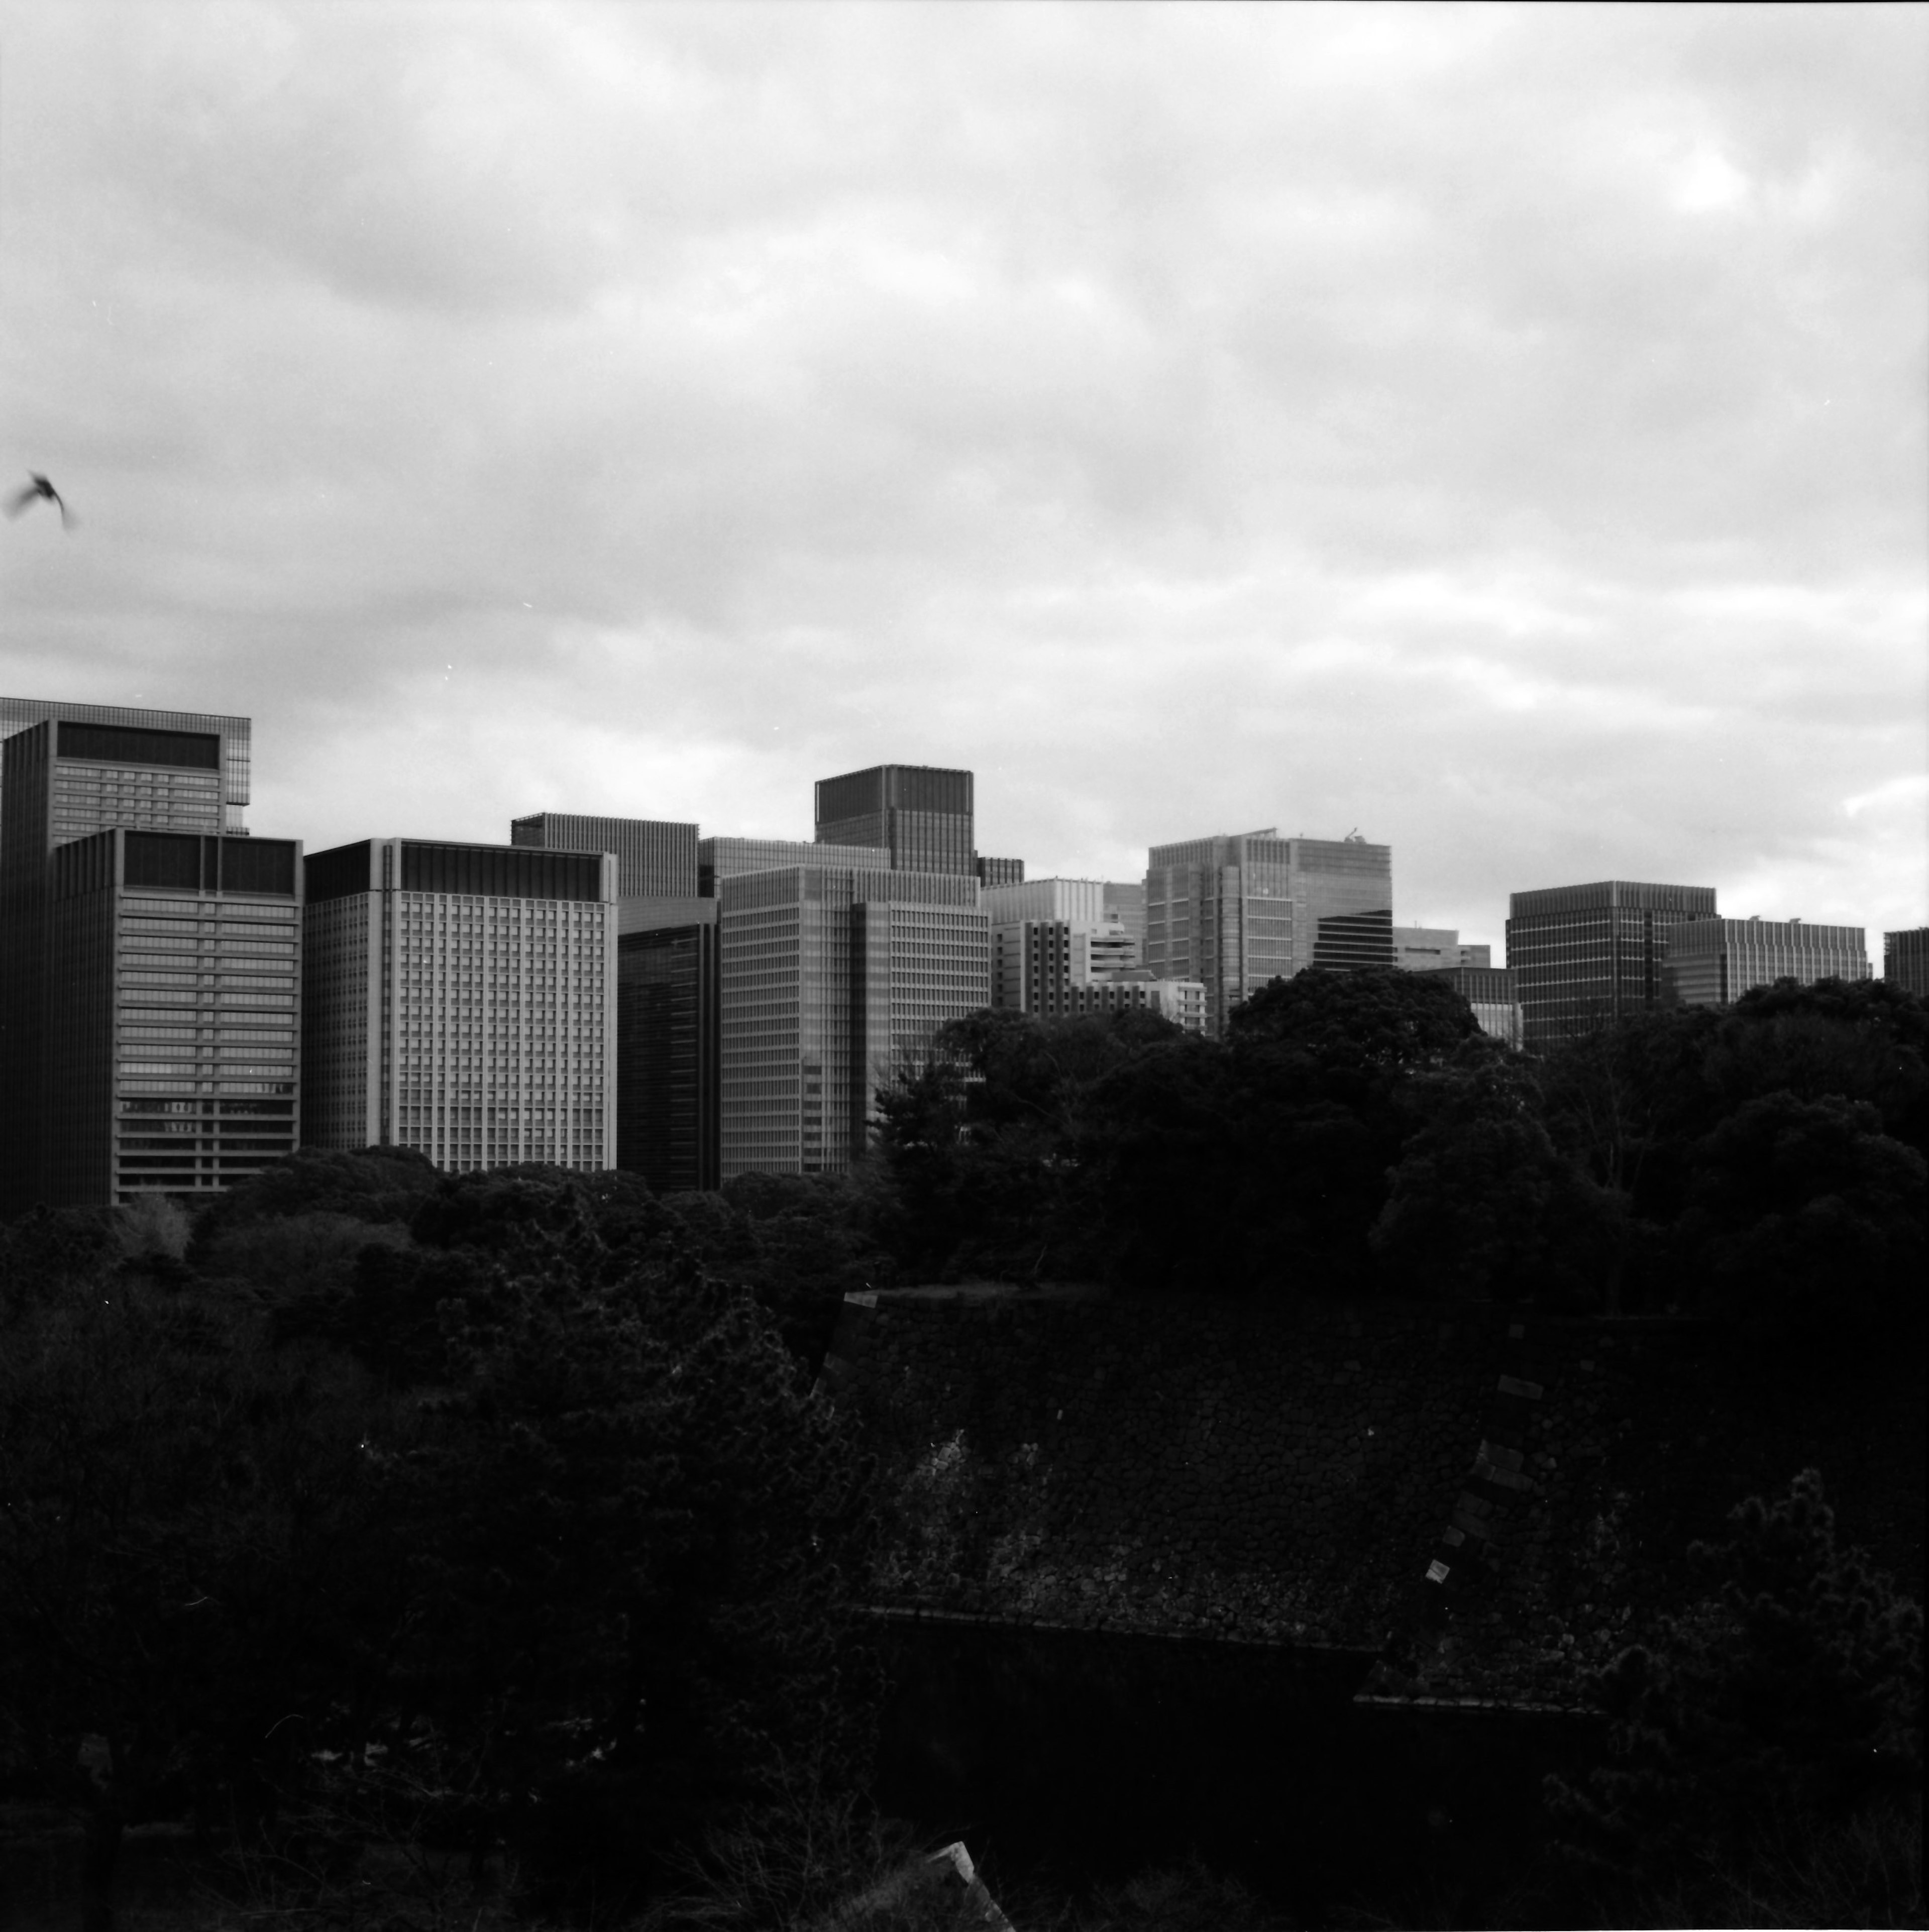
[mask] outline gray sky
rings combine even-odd
[[[58,4],[0,5],[0,473],[49,472],[82,520],[68,536],[44,506],[0,530],[0,691],[241,712],[255,718],[255,830],[328,844],[379,832],[502,840],[512,815],[542,808],[699,820],[706,832],[809,836],[812,779],[885,760],[976,770],[980,848],[1047,874],[1136,877],[1148,844],[1262,826],[1392,844],[1397,916],[1498,942],[1509,890],[1612,876],[1716,885],[1724,911],[1897,928],[1929,918],[1925,743],[1929,10],[1920,7],[764,5]]]

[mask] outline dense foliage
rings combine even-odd
[[[1396,971],[1314,971],[1273,985],[1238,1010],[1223,1042],[1187,1035],[1148,1016],[1054,1022],[984,1012],[944,1028],[932,1054],[882,1096],[878,1181],[860,1204],[901,1277],[1097,1278],[1144,1288],[1330,1294],[1378,1292],[1526,1302],[1569,1312],[1718,1312],[1773,1318],[1917,1318],[1925,1251],[1924,1204],[1929,1139],[1929,1007],[1880,982],[1759,989],[1729,1010],[1647,1012],[1534,1056],[1511,1052],[1479,1032],[1465,1003],[1437,980]]]
[[[187,1811],[257,1839],[327,1796],[338,1832],[387,1830],[398,1793],[419,1828],[468,1852],[479,1876],[506,1850],[526,1899],[607,1905],[644,1896],[718,1824],[792,1802],[798,1780],[831,1797],[862,1790],[877,1689],[853,1610],[870,1530],[861,1466],[843,1430],[801,1375],[772,1315],[704,1268],[674,1216],[640,1190],[526,1172],[459,1181],[382,1154],[298,1157],[222,1204],[192,1244],[148,1210],[35,1214],[0,1233],[0,1778],[14,1793],[70,1804],[86,1819],[95,1924],[106,1917],[115,1849],[126,1826]]]

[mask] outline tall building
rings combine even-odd
[[[1390,849],[1354,836],[1336,841],[1282,837],[1271,828],[1246,834],[1226,835],[1151,848],[1145,883],[1145,964],[1156,976],[1203,982],[1209,1031],[1222,1035],[1232,1009],[1270,982],[1315,965],[1348,968],[1392,964]]]
[[[1510,970],[1481,964],[1408,968],[1444,981],[1467,1000],[1482,1030],[1516,1048],[1523,1045],[1523,1018]]]
[[[884,765],[819,781],[815,788],[815,840],[823,844],[885,848],[894,869],[978,877],[974,843],[974,776],[970,771],[908,765]]]
[[[1124,928],[1130,938],[1134,960],[1142,963],[1145,958],[1146,934],[1146,887],[1143,880],[1132,882],[1106,881],[1104,887],[1104,906],[1107,917]]]
[[[1710,1006],[1730,1005],[1751,988],[1789,977],[1804,986],[1827,977],[1858,982],[1872,976],[1862,928],[1806,924],[1802,922],[1709,917],[1680,925],[1670,935],[1664,966],[1664,989],[1684,1005]]]
[[[1929,927],[1885,932],[1883,977],[1906,992],[1929,997]]]
[[[718,902],[713,898],[624,902],[620,913],[617,946],[617,1113],[616,1166],[641,1175],[656,1192],[715,1188],[718,1185]]]
[[[1672,934],[1689,922],[1716,916],[1716,891],[1712,887],[1609,881],[1513,893],[1506,931],[1507,960],[1522,1007],[1525,1045],[1534,1049],[1658,1004],[1662,989],[1662,965]]]
[[[989,996],[986,926],[975,875],[815,863],[728,875],[718,880],[721,1174],[841,1172],[864,1150],[878,1089],[920,1058],[943,1022],[986,1006]]]
[[[698,842],[698,893],[705,897],[715,897],[722,880],[749,873],[809,865],[825,865],[879,870],[891,869],[892,860],[889,848],[882,844],[842,846],[802,841],[712,836]]]
[[[199,724],[241,726],[238,759],[232,732],[114,721],[194,716],[191,714],[109,712],[109,707],[62,706],[12,699],[10,731],[0,749],[0,1200],[16,1208],[50,1198],[53,1070],[48,1042],[51,995],[65,966],[54,951],[52,860],[60,849],[116,826],[219,838],[229,818],[237,764],[245,797],[245,721],[198,718]],[[28,721],[16,715],[31,709],[46,715]]]
[[[52,721],[170,734],[214,736],[219,742],[218,768],[222,775],[223,819],[211,830],[244,835],[244,809],[249,803],[251,775],[251,722],[248,717],[0,697],[0,743],[32,724]],[[137,814],[143,801],[142,786],[110,788],[103,802],[126,808],[136,815],[115,818],[113,823],[146,825],[149,821]]]
[[[698,826],[694,822],[662,821],[542,812],[512,820],[511,842],[514,846],[542,850],[613,854],[619,860],[619,896],[621,898],[694,897],[698,892]]]
[[[1118,1010],[1118,1003],[1084,997],[1091,988],[1130,975],[1160,992],[1139,991],[1124,1004],[1190,1012],[1194,1002],[1179,988],[1198,983],[1161,979],[1142,970],[1137,939],[1120,917],[1114,886],[1097,880],[1046,879],[985,890],[981,898],[991,929],[992,1005],[1047,1016]]]
[[[614,1166],[616,1139],[616,858],[608,855],[384,837],[317,853],[306,861],[303,1141],[318,1148],[355,1149],[378,1143],[412,1148],[454,1172],[531,1161],[593,1171]]]
[[[1456,967],[1491,969],[1490,947],[1485,944],[1462,944],[1456,929],[1395,926],[1391,930],[1395,965],[1406,970],[1434,970]]]
[[[1024,875],[1024,862],[1021,859],[996,858],[980,855],[976,860],[976,872],[982,886],[999,887],[1022,883]]]

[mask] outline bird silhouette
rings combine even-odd
[[[10,518],[16,518],[34,502],[43,499],[51,502],[60,509],[64,530],[70,528],[74,520],[61,496],[46,476],[38,472],[30,472],[31,484],[9,502],[7,513]]]

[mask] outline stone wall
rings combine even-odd
[[[857,1412],[880,1459],[892,1516],[877,1589],[882,1605],[926,1613],[1372,1653],[1368,1695],[1573,1706],[1582,1672],[1690,1594],[1684,1552],[1748,1492],[1779,1492],[1804,1466],[1821,1468],[1845,1538],[1864,1544],[1919,1596],[1923,1564],[1924,1393],[1913,1354],[1812,1337],[1798,1344],[1709,1323],[1576,1322],[1438,1304],[1113,1298],[1091,1291],[921,1288],[848,1297],[826,1370],[826,1384]]]

